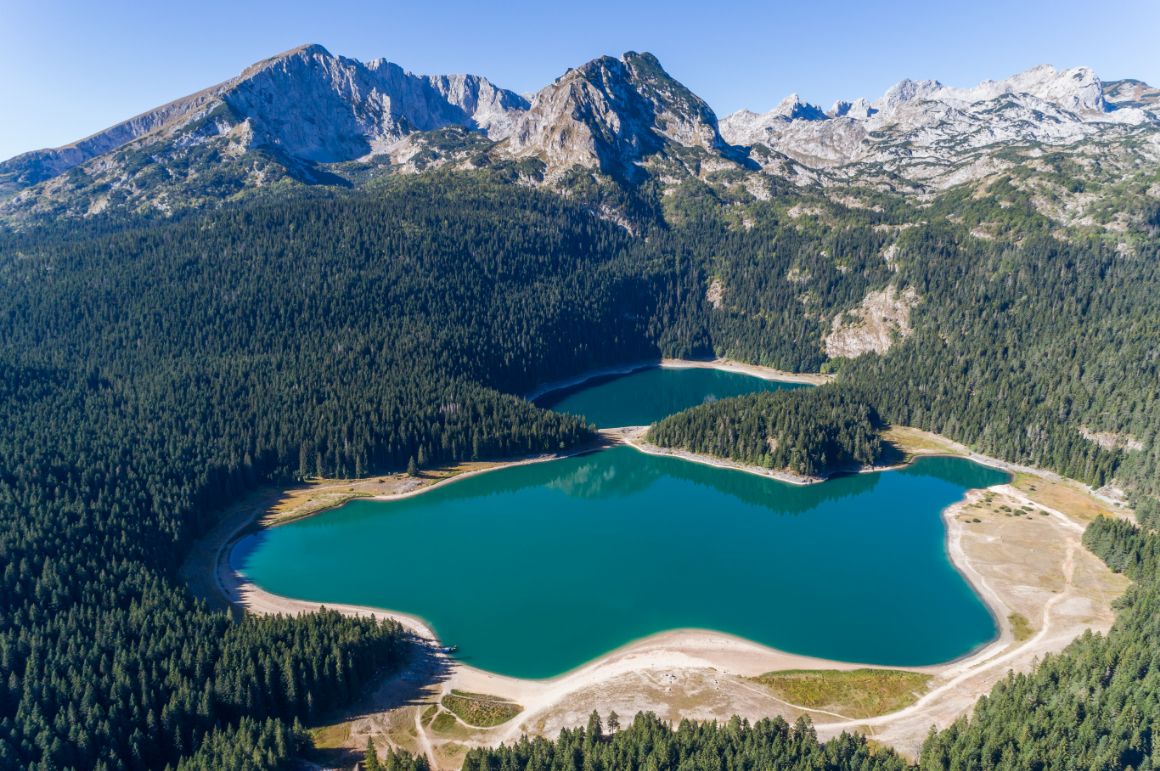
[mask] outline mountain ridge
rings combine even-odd
[[[467,169],[508,162],[524,163],[522,174],[538,184],[558,185],[579,170],[631,186],[653,178],[666,187],[685,179],[760,174],[744,186],[759,197],[772,177],[800,185],[860,185],[897,192],[925,192],[979,180],[1013,165],[1000,155],[1013,147],[1033,158],[1045,148],[1062,148],[1082,159],[1111,154],[1111,164],[1122,168],[1160,160],[1160,91],[1133,79],[1103,83],[1091,68],[1039,65],[1005,79],[959,89],[933,80],[901,80],[876,99],[839,100],[827,111],[792,94],[765,114],[742,110],[720,119],[706,102],[666,72],[658,59],[648,52],[599,57],[569,70],[527,98],[476,75],[420,75],[382,58],[364,62],[335,55],[319,44],[305,44],[252,64],[235,77],[133,117],[68,145],[27,152],[0,163],[0,218],[14,220],[37,215],[89,216],[110,209],[173,211],[280,186],[326,183],[349,185],[381,173],[417,172],[437,166]]]

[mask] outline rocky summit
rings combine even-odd
[[[827,111],[793,94],[765,113],[741,110],[720,121],[706,102],[669,75],[652,54],[629,52],[618,58],[603,56],[570,70],[527,99],[475,75],[417,75],[381,58],[364,64],[309,44],[252,65],[235,78],[160,107],[67,146],[31,152],[0,163],[0,218],[9,222],[44,216],[88,216],[108,210],[171,212],[302,185],[354,186],[390,173],[505,166],[528,183],[567,188],[585,175],[630,188],[651,180],[665,188],[692,178],[762,198],[776,184],[869,189],[920,195],[1003,176],[1021,167],[1025,186],[1043,185],[1065,159],[1072,177],[1099,182],[1160,158],[1160,91],[1137,80],[1102,81],[1091,69],[1039,66],[1006,79],[958,89],[933,80],[902,80],[877,99],[840,100]],[[1056,216],[1082,219],[1087,214],[1081,200],[1056,204]]]

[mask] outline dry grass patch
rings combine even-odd
[[[1028,639],[1032,636],[1034,630],[1027,618],[1021,614],[1013,612],[1009,615],[1008,619],[1011,625],[1012,631],[1016,642],[1022,642]]]
[[[409,493],[463,473],[490,468],[498,463],[479,461],[451,465],[423,470],[417,478],[401,473],[353,479],[314,478],[300,485],[283,491],[278,500],[268,511],[263,521],[267,526],[287,522],[316,514],[326,510],[338,507],[354,499]]]
[[[350,738],[351,726],[350,722],[346,722],[315,728],[309,730],[315,749],[339,749],[345,747]]]
[[[1096,499],[1073,483],[1065,481],[1051,481],[1041,477],[1023,473],[1015,474],[1012,486],[1024,493],[1035,502],[1065,513],[1080,523],[1086,524],[1101,516],[1116,517],[1116,512]]]
[[[928,674],[905,671],[863,668],[849,671],[825,670],[784,670],[767,673],[753,679],[770,689],[779,698],[792,704],[813,709],[822,709],[852,718],[874,717],[901,709],[913,703],[927,686],[931,678]]]
[[[940,454],[963,455],[962,450],[946,439],[922,430],[906,426],[892,426],[882,432],[882,438],[896,446],[907,455]]]
[[[448,712],[439,712],[431,722],[430,727],[434,732],[444,734],[453,733],[457,733],[460,726],[454,715]]]
[[[451,694],[444,696],[441,702],[444,707],[467,724],[476,727],[485,728],[497,726],[507,722],[524,710],[522,706],[508,700],[497,697],[454,690]]]

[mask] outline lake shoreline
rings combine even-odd
[[[801,475],[786,469],[772,469],[705,453],[699,453],[678,447],[670,448],[657,445],[646,440],[647,427],[603,428],[602,434],[616,439],[642,453],[660,457],[669,457],[722,469],[742,472],[796,486],[807,486],[819,484],[841,477],[855,474],[878,473],[906,468],[918,457],[934,457],[941,454],[930,453],[911,457],[902,462],[886,466],[865,466],[838,470],[824,476],[813,476]],[[947,457],[963,457],[949,452],[941,455]]]
[[[450,675],[441,688],[487,693],[518,701],[526,707],[518,719],[486,732],[495,742],[515,739],[531,725],[533,716],[547,714],[569,698],[623,680],[631,673],[673,671],[718,672],[727,677],[747,678],[779,669],[846,670],[864,668],[908,670],[934,675],[931,687],[914,706],[870,720],[830,722],[833,713],[785,704],[813,717],[820,733],[828,736],[855,726],[882,725],[887,733],[908,725],[905,741],[920,741],[926,729],[911,725],[917,714],[929,720],[937,715],[941,723],[949,703],[971,703],[984,692],[973,684],[985,678],[988,688],[1016,655],[1019,662],[1036,658],[1060,641],[1057,637],[1015,642],[1009,618],[1011,607],[981,573],[990,563],[963,545],[966,538],[976,536],[958,516],[976,494],[995,491],[1010,485],[999,485],[971,491],[941,512],[946,534],[945,551],[954,568],[968,583],[995,620],[996,638],[953,660],[926,666],[888,666],[831,660],[790,653],[714,630],[684,629],[662,631],[627,643],[548,680],[515,678],[479,669],[457,660],[444,649],[430,624],[419,617],[380,608],[306,601],[275,595],[256,586],[237,570],[234,551],[262,516],[257,508],[218,546],[214,580],[233,607],[256,614],[313,612],[323,607],[346,614],[396,620],[435,656],[443,659]],[[984,456],[938,435],[904,427],[899,430],[927,438],[932,447],[908,447],[906,463],[864,471],[877,472],[904,467],[918,457],[943,455],[961,457],[1008,472],[1029,473],[1043,479],[1063,480],[1057,475]],[[621,437],[625,429],[600,431],[606,441],[571,452],[527,457],[461,473],[405,493],[366,496],[375,500],[393,500],[414,496],[451,482],[499,469],[601,451],[609,445],[623,442],[642,452],[648,451]],[[627,365],[616,372],[604,370],[538,390],[537,396],[596,378],[661,366],[683,367],[685,363],[666,360]],[[739,470],[798,485],[804,482],[779,478],[766,469],[724,464],[712,458],[681,457],[685,460]],[[687,366],[738,369],[728,362],[690,362]],[[1054,513],[1081,532],[1069,516]],[[1006,594],[1013,590],[1003,582]],[[825,480],[804,480],[810,484]]]
[[[442,646],[431,624],[416,616],[389,609],[338,603],[320,603],[281,596],[265,591],[241,574],[234,557],[239,546],[255,531],[255,527],[275,527],[335,510],[350,500],[299,516],[261,525],[255,519],[236,529],[221,547],[215,569],[216,584],[231,605],[260,613],[299,613],[324,607],[353,615],[370,615],[395,620],[435,647]],[[643,454],[674,457],[689,462],[746,473],[797,486],[820,484],[839,474],[822,477],[807,477],[784,470],[772,470],[684,450],[663,448],[642,440],[648,426],[598,429],[599,442],[560,453],[548,453],[495,462],[484,468],[463,472],[405,492],[362,496],[356,499],[387,502],[412,498],[453,483],[495,471],[599,452],[622,443]],[[832,378],[818,373],[796,374],[722,359],[706,360],[662,359],[594,370],[538,388],[527,398],[538,398],[553,391],[567,389],[597,379],[657,368],[685,369],[702,368],[729,371],[772,380],[809,383],[827,382]],[[932,665],[896,666],[823,659],[785,651],[748,640],[744,641],[772,654],[803,659],[826,668],[890,668],[933,673],[985,653],[1009,634],[1009,623],[1001,608],[992,607],[990,594],[981,591],[964,568],[966,557],[951,558],[951,521],[942,513],[947,532],[947,553],[956,571],[967,581],[995,621],[996,637],[953,659]],[[875,473],[905,468],[919,457],[942,455],[954,457],[970,456],[971,460],[997,468],[1010,465],[955,447],[939,452],[909,452],[903,462],[887,467],[867,467],[842,473]],[[635,645],[646,644],[656,636],[688,630],[665,630],[625,644],[549,679],[525,679],[529,682],[553,682],[617,654],[631,652]],[[713,630],[694,630],[701,634],[733,636]],[[508,676],[477,670],[496,677]]]
[[[706,360],[663,358],[645,360],[619,365],[615,365],[588,370],[577,375],[540,384],[523,396],[529,401],[535,401],[552,392],[573,388],[601,378],[616,377],[656,368],[679,369],[711,369],[748,375],[766,380],[814,385],[820,385],[834,381],[834,376],[823,373],[795,373],[764,366],[748,364],[725,358]]]

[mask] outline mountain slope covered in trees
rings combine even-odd
[[[558,450],[590,437],[585,425],[494,389],[524,390],[550,374],[649,355],[648,329],[665,327],[636,299],[658,276],[622,267],[623,232],[570,205],[535,193],[451,183],[409,186],[377,199],[297,203],[162,226],[21,236],[3,245],[0,369],[0,639],[0,766],[38,768],[159,768],[188,756],[226,757],[231,742],[261,745],[252,756],[298,746],[289,730],[239,720],[311,720],[355,695],[371,675],[397,663],[403,651],[398,627],[326,614],[296,619],[234,619],[190,599],[174,573],[185,548],[219,508],[262,480],[399,468],[415,457],[424,463]]]

